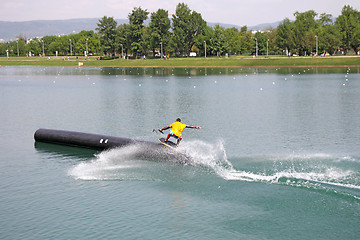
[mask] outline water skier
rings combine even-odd
[[[181,123],[181,119],[179,118],[177,118],[175,122],[161,129],[158,130],[162,133],[163,133],[163,130],[167,130],[167,129],[171,128],[167,137],[165,140],[166,143],[170,137],[175,137],[173,138],[177,139],[177,145],[179,144],[182,139],[182,133],[185,128],[194,128],[198,129],[202,128],[200,126],[188,125]]]

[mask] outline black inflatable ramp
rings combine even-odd
[[[98,150],[104,150],[112,148],[121,147],[132,144],[144,144],[156,147],[161,147],[161,144],[153,142],[135,140],[127,138],[114,137],[110,136],[94,134],[78,132],[48,129],[39,129],[35,132],[34,137],[35,141],[56,144],[86,148]]]

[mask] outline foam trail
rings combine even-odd
[[[222,140],[214,144],[204,142],[197,140],[183,143],[178,150],[184,151],[190,158],[193,165],[197,165],[204,166],[211,169],[219,176],[226,180],[240,181],[278,183],[292,185],[302,185],[309,186],[310,183],[314,185],[328,185],[351,189],[360,189],[359,182],[357,173],[351,170],[346,170],[326,164],[321,164],[321,161],[330,159],[335,157],[328,154],[321,153],[305,155],[297,155],[293,154],[288,156],[265,156],[264,159],[268,159],[276,162],[279,160],[284,169],[276,170],[278,169],[268,169],[274,173],[270,174],[260,173],[239,170],[235,169],[232,164],[227,158],[226,151]],[[352,158],[346,157],[347,160]]]
[[[326,154],[299,155],[279,156],[263,156],[265,162],[273,162],[265,172],[259,172],[239,170],[235,169],[230,161],[229,162],[223,142],[220,140],[215,143],[209,143],[198,140],[184,141],[175,151],[182,156],[186,156],[185,161],[176,159],[177,154],[173,155],[165,149],[159,152],[149,151],[142,146],[134,145],[102,152],[96,158],[89,162],[83,162],[75,166],[69,170],[69,175],[77,179],[90,180],[147,180],[161,177],[156,174],[158,168],[170,167],[169,162],[204,167],[214,172],[220,177],[226,180],[237,181],[258,182],[262,182],[300,186],[327,187],[331,186],[349,189],[360,190],[359,174],[351,170],[345,170],[339,167],[329,166],[329,159],[336,163],[336,158]],[[166,165],[156,165],[153,161],[157,162],[161,161],[166,163]],[[340,161],[348,160],[353,161],[349,156]],[[152,176],[149,172],[149,169],[154,169]],[[261,164],[258,160],[256,164]]]
[[[197,140],[192,140],[194,141],[185,142],[181,144],[178,150],[188,156],[192,165],[198,165],[207,167],[215,171],[215,173],[223,177],[229,171],[234,171],[234,168],[231,163],[227,158],[226,151],[223,142],[221,140],[214,144],[212,144]]]
[[[74,177],[75,179],[90,180],[150,180],[157,179],[158,177],[153,170],[163,166],[159,163],[166,163],[169,167],[171,163],[190,164],[188,157],[180,152],[171,150],[167,148],[154,149],[146,145],[139,143],[140,144],[129,145],[125,147],[117,148],[101,152],[91,161],[79,163],[68,171],[68,175]]]
[[[284,184],[309,187],[310,185],[320,187],[332,186],[350,189],[360,190],[358,173],[357,173],[352,170],[345,170],[337,167],[308,162],[308,165],[314,164],[307,169],[301,168],[297,169],[295,166],[290,166],[286,169],[276,171],[272,174],[252,173],[253,172],[240,171],[235,169],[224,171],[222,177],[227,180],[235,180],[257,182],[263,182]],[[309,157],[308,160],[313,159],[316,163],[316,157]],[[298,164],[303,164],[300,159]]]
[[[133,145],[128,147],[120,149],[113,149],[108,151],[104,151],[95,156],[96,158],[89,162],[83,162],[75,166],[69,170],[68,174],[76,179],[89,180],[101,180],[112,179],[114,176],[110,173],[115,171],[120,172],[119,169],[134,168],[137,166],[132,162],[128,162],[135,156],[137,152],[137,146]],[[120,159],[119,156],[123,156]]]

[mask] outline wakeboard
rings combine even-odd
[[[165,138],[160,138],[159,140],[158,138],[159,142],[168,147],[174,149],[177,147],[176,143],[175,143],[171,141],[166,141],[165,143]]]

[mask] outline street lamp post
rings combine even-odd
[[[88,55],[88,37],[86,40],[86,58]]]
[[[315,35],[316,39],[316,57],[318,54],[318,37],[319,36]]]
[[[122,48],[121,56],[123,59],[123,44],[120,44]]]
[[[44,55],[44,42],[45,41],[41,40],[42,44],[42,53],[43,51],[42,55],[44,58],[45,53]]]
[[[268,56],[268,45],[269,39],[267,39],[267,58]]]
[[[207,56],[207,50],[206,41],[204,41],[205,45],[205,59]]]
[[[163,57],[163,47],[162,42],[160,42],[161,48],[161,60]]]
[[[19,58],[19,49],[18,40],[16,41],[17,43],[17,55]]]
[[[70,43],[70,54],[72,57],[72,48],[71,39],[69,39]]]
[[[256,42],[256,59],[258,56],[258,43],[257,38],[255,38]]]

